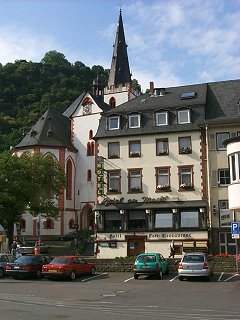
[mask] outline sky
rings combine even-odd
[[[120,8],[122,13],[126,41],[128,45],[128,53],[129,63],[133,79],[137,79],[144,93],[152,80],[156,87],[167,87],[226,80],[240,79],[240,0],[0,0],[0,63],[4,65],[9,62],[22,59],[39,63],[46,53],[52,50],[60,51],[71,64],[79,60],[87,66],[100,65],[106,68],[110,68]]]

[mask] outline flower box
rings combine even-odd
[[[189,147],[184,147],[180,149],[180,153],[187,154],[192,152],[192,149]]]
[[[170,188],[170,186],[168,185],[157,185],[157,189],[161,190],[165,190]]]
[[[193,187],[192,184],[188,184],[185,183],[181,184],[180,183],[180,188],[187,189],[189,189]]]
[[[167,149],[163,149],[159,151],[159,155],[167,155],[168,154],[168,150]]]

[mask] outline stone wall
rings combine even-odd
[[[103,259],[91,259],[87,258],[86,261],[91,262],[96,264],[96,268],[98,272],[133,272],[133,268],[134,260],[130,258]],[[232,273],[236,272],[236,260],[235,256],[217,256],[212,258],[214,267],[214,272],[227,272]],[[169,262],[169,269],[170,273],[176,273],[178,268],[178,264],[180,260],[181,259],[167,259]]]

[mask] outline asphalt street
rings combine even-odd
[[[212,280],[208,282],[202,279],[196,279],[179,282],[177,275],[171,274],[160,280],[149,277],[141,277],[134,281],[132,273],[99,273],[93,276],[87,276],[79,278],[72,282],[65,280],[50,281],[45,279],[39,280],[15,280],[11,278],[0,279],[0,320],[49,320],[56,319],[77,320],[93,319],[104,320],[140,319],[159,319],[198,320],[202,319],[217,320],[240,320],[240,312],[239,296],[240,290],[240,275],[232,274],[215,274]]]

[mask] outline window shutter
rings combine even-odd
[[[212,170],[211,175],[211,186],[214,187],[218,187],[218,170]]]
[[[216,150],[216,141],[215,134],[210,134],[209,137],[209,146],[210,150]]]

